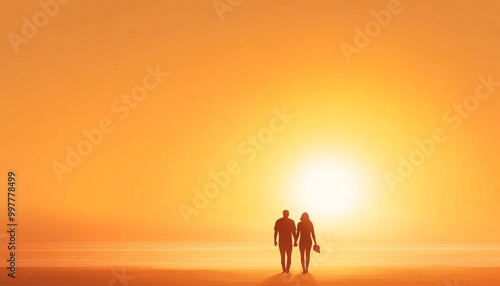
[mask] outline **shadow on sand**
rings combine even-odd
[[[279,285],[298,286],[308,286],[319,285],[311,274],[277,274],[268,278],[256,286],[275,286]]]

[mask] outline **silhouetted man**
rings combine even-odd
[[[277,238],[279,233],[279,247],[281,258],[281,262],[283,273],[289,273],[291,264],[292,241],[292,237],[296,238],[296,228],[295,224],[293,220],[288,218],[289,216],[289,211],[284,209],[283,213],[283,217],[277,220],[275,224],[274,231],[274,242],[275,246],[278,245]],[[287,256],[287,262],[285,267],[285,252]]]

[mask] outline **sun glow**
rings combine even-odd
[[[314,213],[327,217],[334,216],[345,216],[357,210],[361,202],[362,182],[363,178],[358,170],[354,168],[349,164],[343,164],[339,162],[325,161],[316,161],[304,167],[298,175],[295,184],[295,196],[302,208],[309,210]]]

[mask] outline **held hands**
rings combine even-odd
[[[294,247],[297,247],[298,245],[296,241],[294,244]]]

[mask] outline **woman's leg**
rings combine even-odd
[[[308,270],[310,259],[311,245],[308,245],[305,249],[306,261],[306,265],[305,272],[308,273]]]
[[[299,245],[300,255],[300,259],[303,271],[304,274],[306,270],[305,263],[305,254],[304,256],[306,248],[301,244]]]

